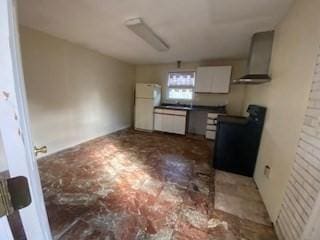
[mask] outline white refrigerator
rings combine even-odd
[[[161,99],[161,86],[154,84],[137,83],[135,90],[135,122],[134,126],[136,130],[153,131],[154,127],[154,107],[160,105]]]

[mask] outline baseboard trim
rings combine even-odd
[[[55,154],[58,154],[71,149],[74,148],[78,147],[83,144],[88,143],[88,142],[96,140],[102,137],[108,136],[108,135],[131,128],[132,126],[133,125],[129,124],[108,132],[106,132],[100,135],[90,138],[87,139],[75,144],[70,145],[58,150],[42,156],[35,159],[39,160],[43,160],[48,157]]]

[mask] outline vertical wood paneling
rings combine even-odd
[[[275,226],[280,239],[291,240],[300,239],[308,220],[309,219],[317,197],[320,191],[320,53],[317,58],[311,90],[309,96],[309,101],[304,120],[296,153],[296,158],[293,164],[292,171],[287,187],[279,215],[276,222]]]

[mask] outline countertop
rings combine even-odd
[[[179,110],[192,111],[203,111],[215,113],[226,113],[226,106],[210,106],[192,105],[186,105],[178,104],[180,105],[174,104],[163,104],[159,106],[157,106],[154,108]]]
[[[218,117],[218,121],[225,123],[236,124],[244,125],[248,123],[248,119],[247,117],[237,116],[227,116],[221,115]]]

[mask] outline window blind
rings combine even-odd
[[[168,87],[177,87],[182,88],[180,87],[189,88],[193,88],[195,84],[195,72],[189,71],[191,72],[170,72],[168,76]]]

